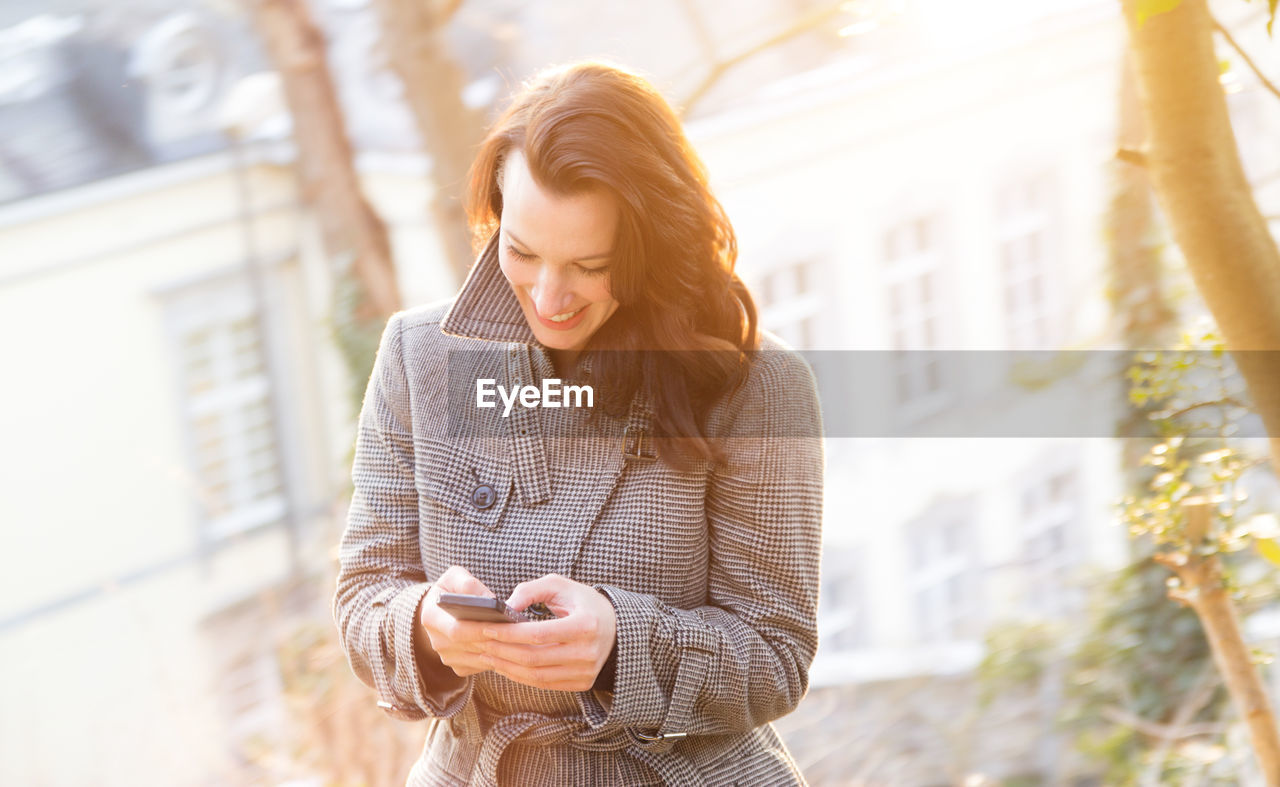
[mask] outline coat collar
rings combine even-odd
[[[457,296],[441,321],[442,333],[459,337],[506,343],[522,343],[530,346],[537,358],[541,359],[548,374],[552,371],[549,351],[535,336],[530,328],[518,301],[498,262],[498,233],[495,232],[471,269]],[[582,358],[578,373],[590,376],[594,361],[589,353]]]
[[[498,233],[495,232],[471,269],[457,296],[441,322],[441,329],[444,333],[460,337],[502,342],[517,342],[541,347],[529,326],[519,303],[498,263]]]

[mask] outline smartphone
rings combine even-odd
[[[477,595],[441,593],[438,606],[460,620],[495,622],[527,622],[532,619],[521,612],[511,609],[500,599]]]

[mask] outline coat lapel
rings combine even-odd
[[[442,332],[458,337],[505,343],[506,385],[533,383],[554,372],[547,349],[535,337],[513,292],[498,263],[498,233],[495,232],[471,269],[460,291],[441,322]],[[532,506],[549,501],[551,494],[547,453],[539,410],[518,408],[505,420],[514,464],[515,484],[521,506]],[[587,493],[576,512],[577,518],[567,528],[570,536],[564,556],[566,569],[572,570],[578,560],[581,544],[630,461],[625,454],[629,447],[618,437],[616,455],[610,452],[607,472],[591,491],[578,490],[579,494]],[[625,423],[618,426],[642,433],[649,428],[651,413],[646,403],[638,396]],[[590,372],[590,356],[584,359],[584,372]]]
[[[441,329],[444,333],[460,337],[502,342],[514,342],[540,346],[529,327],[519,303],[498,264],[497,252],[499,235],[496,231],[471,269],[458,295],[442,320]]]
[[[539,364],[546,351],[532,333],[517,300],[499,266],[497,256],[498,233],[495,232],[471,269],[460,291],[441,322],[441,332],[458,337],[525,346],[512,346],[509,351],[504,350],[506,373],[503,384],[509,388],[517,384],[534,382],[534,366],[551,368],[549,357]],[[514,462],[516,487],[522,505],[531,506],[549,500],[551,493],[546,454],[537,411],[518,409],[504,423],[508,431],[509,445]],[[531,358],[530,348],[538,350],[541,357]]]

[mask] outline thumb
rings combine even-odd
[[[452,567],[437,582],[442,592],[492,597],[496,595],[466,569],[459,567]]]
[[[546,603],[550,606],[565,606],[559,603],[566,587],[566,579],[553,573],[533,580],[519,584],[513,590],[511,595],[506,602],[507,606],[517,610],[523,610],[532,604],[541,601]]]
[[[489,597],[493,597],[496,595],[491,591],[480,581],[473,577],[468,577],[461,582],[461,588],[458,592],[467,594],[484,596]]]

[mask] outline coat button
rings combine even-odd
[[[482,510],[490,508],[496,500],[496,491],[489,485],[485,484],[481,484],[474,489],[471,496],[471,501],[476,508]]]

